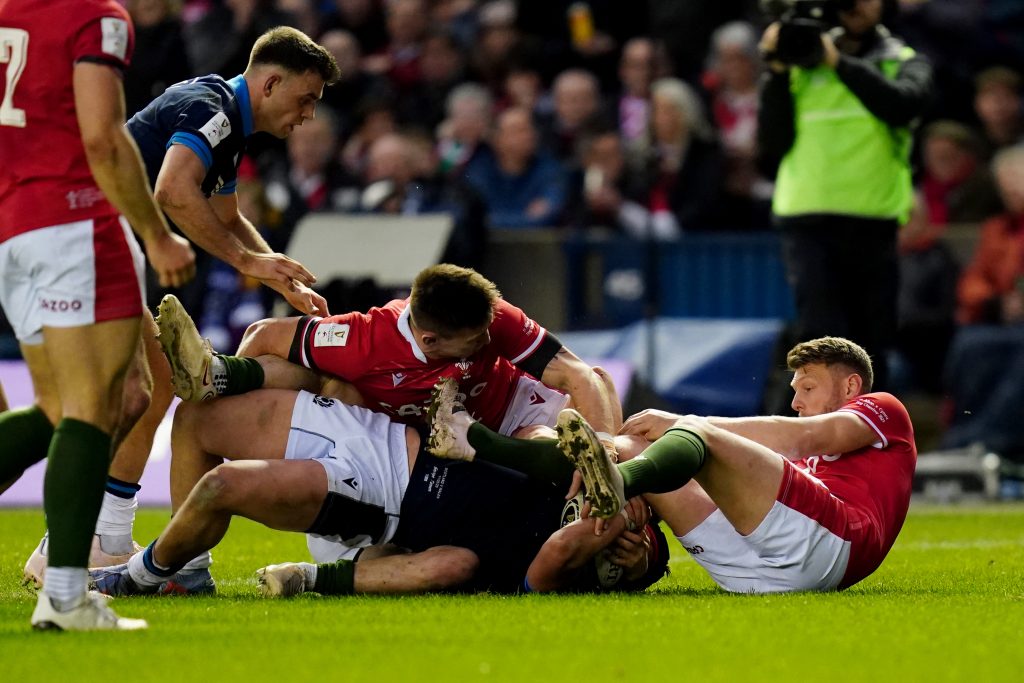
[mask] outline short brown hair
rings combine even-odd
[[[419,328],[433,332],[443,337],[451,337],[468,330],[476,330],[489,324],[492,319],[495,303],[500,297],[500,292],[495,284],[474,270],[450,264],[440,264],[427,268],[419,273],[413,283],[410,299],[410,313],[414,324]]]
[[[870,356],[861,346],[849,340],[839,337],[824,337],[800,343],[793,347],[787,355],[787,364],[789,369],[795,371],[807,365],[819,363],[829,367],[841,365],[862,377],[862,393],[870,392],[873,382],[873,371]]]
[[[261,64],[271,64],[280,66],[298,75],[315,70],[327,85],[336,82],[340,76],[340,70],[333,55],[302,32],[294,28],[286,26],[279,26],[265,32],[255,42],[250,54],[249,67]]]

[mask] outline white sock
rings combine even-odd
[[[169,576],[155,573],[149,570],[146,566],[144,560],[145,552],[141,552],[132,556],[128,562],[128,573],[134,583],[140,587],[155,587],[168,580]]]
[[[305,590],[312,591],[314,588],[317,576],[317,565],[311,563],[301,562],[297,563],[304,573],[304,578]]]
[[[66,611],[80,604],[86,595],[88,574],[86,568],[76,567],[48,567],[46,571],[44,586],[43,590],[50,599],[54,607],[59,611]]]
[[[181,571],[194,571],[206,569],[209,569],[212,563],[212,557],[210,551],[205,551],[194,558],[183,567]]]
[[[127,554],[133,552],[134,548],[132,540],[133,526],[138,505],[137,497],[124,498],[105,492],[100,512],[97,521],[95,532],[100,537],[101,547],[103,551],[109,554]]]

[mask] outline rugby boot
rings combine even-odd
[[[214,353],[209,341],[201,337],[194,323],[175,296],[169,294],[164,297],[158,306],[158,314],[155,320],[159,330],[157,338],[172,370],[172,380],[176,395],[184,400],[197,402],[215,397],[218,393],[214,384],[212,364]]]
[[[43,587],[48,555],[48,534],[44,534],[43,538],[28,559],[24,567],[22,585],[30,589],[38,590]],[[103,551],[99,536],[94,534],[92,542],[89,559],[89,567],[106,567],[126,563],[132,555],[144,549],[132,540],[133,552],[126,554],[110,554]]]
[[[93,592],[87,593],[80,604],[66,611],[58,611],[53,605],[49,596],[41,592],[38,597],[37,605],[31,618],[32,627],[37,630],[86,631],[93,630],[139,630],[149,627],[145,620],[119,617],[110,607],[106,597]]]
[[[261,568],[256,571],[258,586],[261,596],[266,598],[283,597],[289,597],[305,593],[305,572],[298,563],[282,563]]]
[[[125,596],[149,594],[168,595],[210,595],[216,592],[215,583],[208,569],[184,570],[178,572],[158,585],[141,586],[131,577],[127,563],[115,566],[89,569],[91,588],[105,595],[114,596]]]
[[[427,412],[427,418],[430,429],[427,446],[427,450],[438,457],[472,462],[475,456],[475,450],[468,442],[468,429],[474,421],[466,411],[458,398],[458,383],[452,378],[444,378],[434,386],[432,400]]]
[[[596,435],[584,418],[574,409],[565,409],[560,412],[556,426],[559,448],[568,460],[581,472],[586,490],[586,497],[591,503],[591,515],[607,519],[619,513],[625,506],[624,484],[621,474]]]

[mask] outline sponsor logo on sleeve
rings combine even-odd
[[[216,147],[221,141],[229,136],[232,130],[230,121],[224,112],[218,112],[205,124],[199,130],[202,135],[206,138],[212,147]]]
[[[348,340],[350,324],[326,323],[318,326],[314,335],[313,347],[341,347],[346,346]]]
[[[101,20],[101,31],[102,35],[101,50],[105,53],[115,57],[123,62],[126,58],[128,42],[128,26],[126,21],[122,19],[111,17],[103,17]]]

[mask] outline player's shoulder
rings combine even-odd
[[[74,30],[83,25],[99,20],[109,20],[125,26],[129,25],[131,21],[128,11],[119,3],[114,0],[62,0],[58,5],[51,8],[60,12],[65,30],[69,29]]]
[[[3,14],[6,21],[11,15],[20,19],[28,18],[31,25],[30,31],[36,36],[48,34],[54,37],[75,35],[81,31],[83,27],[103,19],[107,19],[127,27],[131,21],[129,13],[122,5],[114,0],[29,0],[25,2],[12,2],[3,7]]]
[[[893,421],[910,423],[909,413],[903,403],[895,396],[887,392],[872,392],[857,396],[844,405],[842,409],[859,413],[873,421],[884,423]]]

